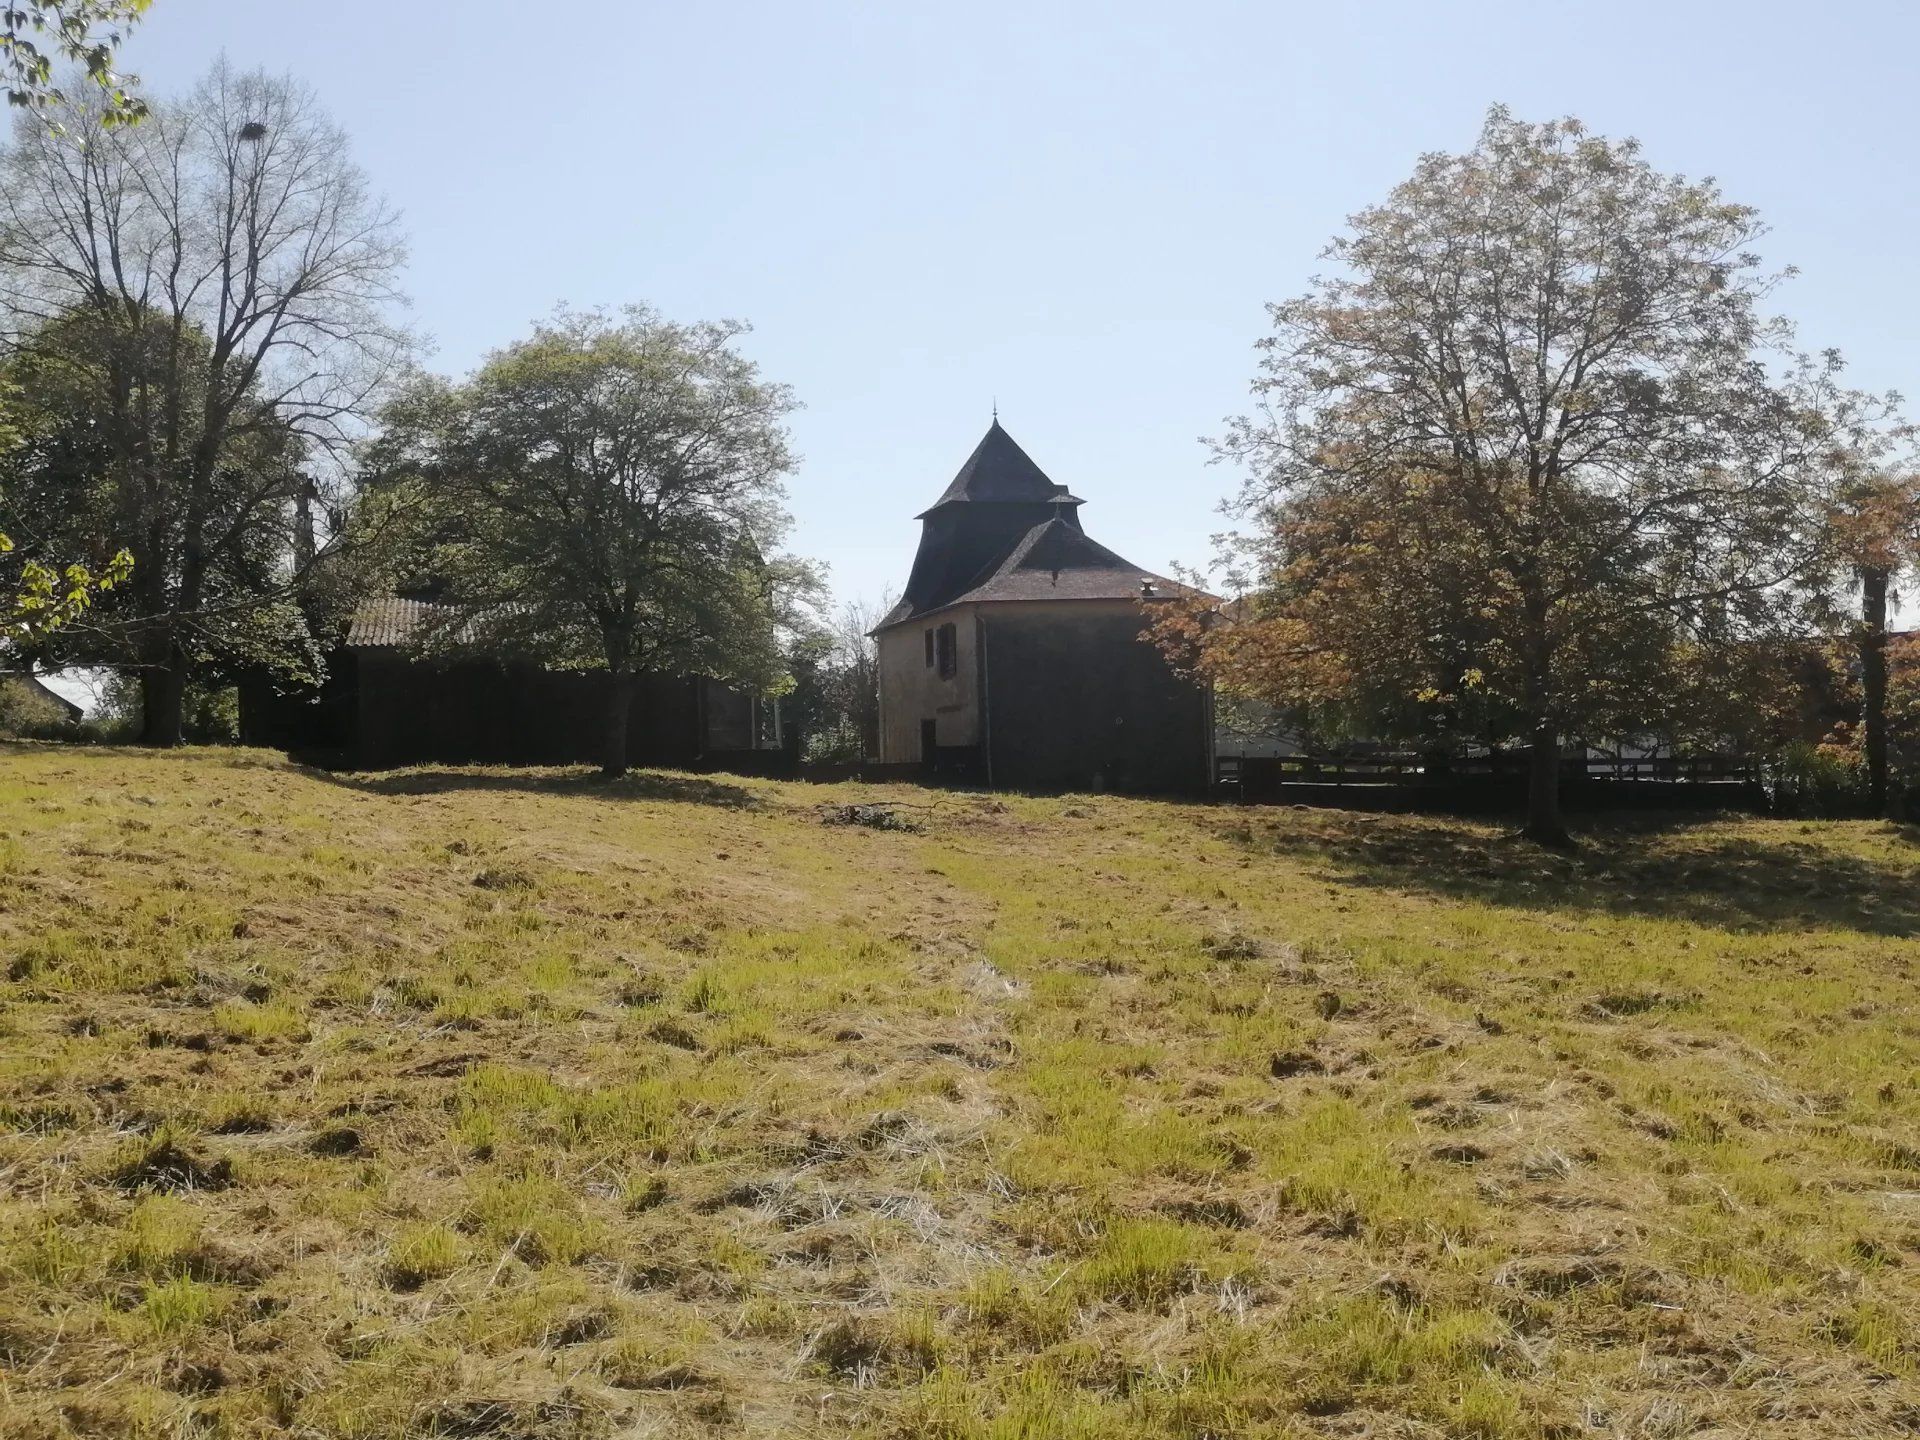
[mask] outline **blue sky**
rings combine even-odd
[[[1243,405],[1267,301],[1298,293],[1345,215],[1385,194],[1424,150],[1467,148],[1490,102],[1532,119],[1575,113],[1600,133],[1637,135],[1659,167],[1713,176],[1772,223],[1765,258],[1802,270],[1778,298],[1809,344],[1842,348],[1862,386],[1920,389],[1920,294],[1912,280],[1920,207],[1912,156],[1920,131],[1920,87],[1912,82],[1920,9],[1892,4],[1389,3],[1005,5],[650,4],[592,0],[542,7],[496,0],[157,0],[126,55],[151,91],[186,88],[218,54],[306,79],[351,134],[356,158],[405,214],[413,245],[408,287],[436,369],[461,372],[562,301],[583,305],[645,301],[678,318],[734,316],[754,323],[748,351],[806,402],[793,427],[805,463],[791,485],[795,549],[829,562],[836,592],[873,598],[904,580],[924,509],[978,440],[997,395],[1003,423],[1053,477],[1084,497],[1088,531],[1141,565],[1205,562],[1234,475],[1209,463],[1200,439]]]

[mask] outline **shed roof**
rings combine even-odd
[[[37,675],[27,672],[7,676],[38,697],[58,706],[69,722],[78,723],[84,716],[85,708],[49,687]]]
[[[401,648],[427,640],[437,629],[443,638],[468,639],[470,620],[460,607],[390,595],[367,597],[356,606],[349,625],[346,642],[350,648]]]

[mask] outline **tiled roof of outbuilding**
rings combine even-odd
[[[366,598],[356,607],[350,623],[346,643],[350,648],[400,648],[426,640],[438,628],[450,639],[466,627],[466,621],[458,607],[386,595]]]
[[[38,677],[29,672],[10,677],[13,681],[40,698],[57,706],[70,722],[77,722],[83,718],[85,713],[84,707],[49,687]]]

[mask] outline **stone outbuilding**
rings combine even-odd
[[[1144,635],[1154,605],[1191,592],[1126,560],[1085,534],[1078,513],[1083,501],[1049,479],[996,420],[945,491],[923,514],[919,549],[902,598],[875,629],[880,675],[880,760],[965,776],[995,787],[1038,790],[1107,789],[1141,792],[1200,791],[1208,785],[1212,767],[1211,696],[1205,687],[1178,674]]]

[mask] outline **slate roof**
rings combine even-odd
[[[948,603],[954,604],[1022,600],[1114,600],[1167,598],[1189,592],[1184,586],[1136,566],[1058,517],[1034,527],[990,574]]]
[[[874,629],[875,633],[959,603],[1010,601],[1081,601],[1165,598],[1194,593],[1187,587],[1142,569],[1084,535],[1077,512],[1083,501],[1049,479],[996,420],[937,502],[920,516],[924,532],[905,594]]]
[[[1055,484],[999,424],[997,418],[930,511],[945,505],[966,502],[1003,503],[1063,502],[1075,505],[1084,503],[1070,494],[1065,486]]]
[[[867,634],[871,636],[924,612],[916,608],[911,601],[903,598],[896,603]]]

